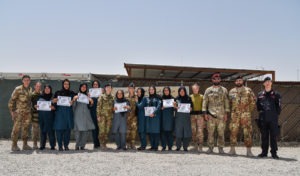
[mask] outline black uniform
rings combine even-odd
[[[278,118],[280,114],[281,110],[281,99],[280,95],[276,91],[272,90],[269,92],[263,91],[258,94],[256,105],[259,112],[260,129],[262,136],[261,134],[262,146],[262,155],[263,155],[267,156],[269,144],[269,140],[271,143],[271,152],[272,156],[276,155],[278,149],[277,146],[277,136],[280,132],[278,124]]]

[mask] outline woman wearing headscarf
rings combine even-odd
[[[97,118],[97,108],[98,98],[100,97],[92,97],[93,102],[94,102],[91,108],[90,109],[91,116],[94,124],[95,128],[96,129],[92,130],[93,140],[94,145],[94,149],[96,149],[100,147],[99,136],[98,138],[99,134],[99,128]],[[92,82],[92,88],[100,88],[100,82],[96,80]]]
[[[144,107],[147,105],[147,99],[145,96],[145,90],[142,88],[138,88],[137,91],[136,106],[136,110],[138,118],[138,131],[141,143],[141,146],[137,149],[140,150],[145,150],[147,145],[146,132],[146,120]]]
[[[53,106],[51,106],[51,111],[38,111],[39,122],[41,135],[41,143],[40,150],[44,150],[45,148],[47,137],[48,136],[51,149],[51,150],[55,150],[56,141],[55,140],[55,133],[53,129],[54,119],[54,113],[55,107]],[[51,101],[53,96],[52,89],[53,88],[49,85],[45,85],[42,93],[39,97],[38,101]]]
[[[128,100],[124,97],[124,91],[122,90],[118,90],[116,94],[116,97],[114,101],[114,112],[113,117],[112,128],[112,132],[115,136],[115,141],[117,146],[117,150],[124,149],[122,150],[127,150],[126,147],[126,139],[127,127],[127,123],[126,116],[127,118],[127,113],[130,109],[130,105]],[[117,112],[117,108],[115,105],[118,104],[122,104],[122,103],[126,104],[122,107],[127,110],[124,112]]]
[[[56,132],[56,136],[60,152],[61,151],[63,151],[63,144],[65,150],[68,151],[69,149],[68,145],[69,145],[71,129],[75,128],[74,127],[73,111],[71,107],[73,103],[72,100],[74,96],[74,92],[70,90],[70,81],[66,78],[62,83],[62,89],[56,92],[54,96],[54,98],[52,102],[55,103],[56,110],[55,115],[54,126],[53,128]],[[58,101],[58,96],[64,96],[69,97],[71,98],[70,105],[71,106],[61,106],[56,104]]]
[[[174,99],[172,95],[171,96],[171,91],[170,87],[164,87],[163,91],[162,102],[162,106],[161,111],[162,109],[161,124],[161,140],[162,150],[165,151],[166,149],[166,145],[168,145],[168,150],[172,150],[173,142],[173,138],[174,120],[174,107],[164,107],[163,105],[163,101]]]
[[[153,113],[148,116],[146,116],[146,131],[149,135],[151,146],[150,150],[154,151],[158,151],[159,140],[160,128],[161,109],[161,102],[160,97],[156,94],[156,90],[155,86],[150,86],[149,89],[149,96],[147,99],[147,106],[145,107],[154,107],[155,109]]]
[[[93,105],[94,103],[92,99],[88,96],[87,89],[87,84],[85,83],[81,83],[83,84],[80,84],[78,95],[74,96],[73,101],[74,123],[74,127],[76,143],[76,150],[85,150],[85,147],[88,135],[88,132],[95,129],[95,125],[94,124],[89,110]],[[84,95],[87,96],[89,103],[88,101],[89,104],[81,102],[78,101],[79,95],[79,93]]]
[[[180,109],[180,104],[190,104],[190,109],[188,110],[192,111],[193,104],[191,99],[187,94],[186,88],[182,86],[178,89],[178,95],[176,99],[176,102],[174,102],[174,107],[177,111],[176,110],[175,121],[175,132],[177,151],[179,151],[183,142],[183,145],[184,151],[188,151],[189,142],[191,137],[192,137],[191,120],[190,119],[190,112],[178,112],[179,107]]]

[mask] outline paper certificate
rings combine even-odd
[[[174,107],[173,102],[174,104],[174,99],[164,99],[163,102],[163,107],[167,108]]]
[[[188,103],[180,103],[178,107],[179,107],[178,112],[186,113],[190,113],[190,108],[192,106]]]
[[[89,90],[90,96],[93,97],[97,98],[101,96],[102,92],[102,89],[100,88],[92,88],[90,89]]]
[[[89,97],[87,95],[80,93],[78,93],[78,97],[77,101],[82,103],[89,104]]]
[[[123,107],[127,105],[125,101],[124,103],[115,103],[114,106],[118,109],[114,112],[116,113],[125,112],[127,111],[127,109]]]
[[[147,107],[143,108],[145,109],[145,116],[149,116],[154,113],[154,112],[156,108],[157,107]]]
[[[58,96],[58,100],[57,105],[60,106],[72,106],[70,105],[71,99],[71,97],[63,96]]]
[[[38,106],[37,110],[40,111],[51,111],[51,101],[37,101],[37,106]]]

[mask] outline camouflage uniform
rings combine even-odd
[[[108,142],[109,134],[112,124],[113,111],[114,97],[111,95],[103,94],[100,98],[99,96],[97,107],[97,117],[101,116],[101,121],[98,123],[99,127],[99,139],[101,146],[102,144],[104,148],[105,147],[107,142]]]
[[[132,111],[128,112],[127,121],[127,133],[126,140],[129,147],[130,145],[130,148],[135,148],[135,145],[137,133],[137,124],[136,107],[136,95],[129,97],[129,95],[126,97],[130,104],[131,110]]]
[[[32,138],[34,145],[34,147],[37,147],[37,142],[40,138],[40,132],[39,121],[38,112],[35,108],[34,106],[36,105],[39,98],[40,94],[39,92],[33,92],[31,99],[32,107]]]
[[[227,89],[224,87],[220,86],[219,88],[214,88],[213,86],[206,89],[204,96],[202,111],[207,113],[210,117],[207,123],[208,135],[208,144],[209,148],[213,148],[214,146],[214,134],[215,128],[217,128],[218,136],[218,147],[224,148],[225,142],[224,133],[226,125],[224,121],[224,117],[226,113],[226,112],[230,112],[229,102]]]
[[[231,133],[230,138],[230,145],[232,146],[236,146],[237,142],[237,137],[239,130],[240,125],[243,130],[244,136],[244,140],[246,147],[252,147],[252,131],[251,116],[251,112],[254,110],[255,106],[255,96],[251,89],[247,87],[241,87],[240,89],[234,88],[230,90],[229,94],[229,98],[231,106],[231,121],[229,127]]]
[[[22,128],[22,133],[23,147],[28,145],[27,144],[28,136],[28,132],[31,121],[31,99],[32,89],[30,88],[26,88],[22,85],[17,87],[16,87],[12,94],[8,104],[9,111],[11,112],[15,112],[14,123],[13,129],[11,134],[11,138],[13,143],[13,146],[17,147],[18,138],[20,134],[21,126]]]
[[[202,113],[202,107],[203,99],[203,95],[200,94],[196,95],[192,94],[191,97],[193,104],[193,110],[191,114],[191,118],[192,134],[192,139],[194,144],[197,145],[203,145],[204,137],[203,131],[204,127],[204,119]],[[196,104],[199,103],[200,105],[200,107],[196,107],[195,104]],[[195,102],[198,101],[200,102]]]

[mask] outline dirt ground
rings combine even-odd
[[[273,175],[279,175],[283,176],[290,175],[300,175],[300,147],[280,147],[278,153],[281,159],[275,160],[270,157],[262,159],[255,157],[250,158],[245,156],[245,147],[237,147],[237,156],[220,155],[216,153],[208,155],[203,153],[198,153],[191,147],[189,152],[179,151],[157,151],[159,152],[129,150],[127,151],[115,151],[115,144],[109,144],[109,150],[105,151],[98,150],[94,150],[92,144],[88,144],[85,151],[74,151],[74,143],[70,144],[70,151],[58,152],[60,151],[52,151],[48,148],[43,151],[36,150],[15,152],[10,151],[11,141],[0,140],[0,175],[6,176],[11,175],[33,176],[50,175],[64,176],[83,175],[141,175],[145,176],[150,175],[205,175]],[[261,151],[259,147],[253,147],[253,153],[257,156]],[[229,147],[225,147],[225,152],[229,152]],[[19,142],[19,147],[22,147],[22,142]],[[32,142],[28,143],[32,146]],[[217,152],[217,147],[214,151]]]

